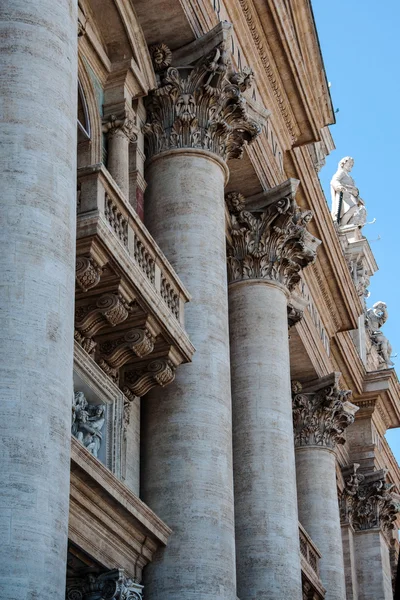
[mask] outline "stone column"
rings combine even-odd
[[[133,118],[123,114],[118,116],[113,114],[103,123],[103,130],[107,135],[108,148],[107,167],[110,173],[126,197],[129,198],[129,144],[137,139]]]
[[[320,571],[321,582],[326,589],[326,600],[346,600],[344,565],[336,477],[336,457],[334,449],[337,444],[345,441],[342,435],[346,427],[354,421],[354,414],[358,408],[347,400],[351,395],[351,391],[340,391],[339,384],[340,373],[334,373],[303,387],[297,382],[293,382],[293,412],[296,458],[297,489],[299,513],[299,520],[321,552]]]
[[[77,3],[69,0],[34,0],[1,0],[0,5],[0,179],[1,190],[0,267],[2,283],[0,290],[0,366],[0,416],[1,492],[0,597],[4,600],[64,600],[65,594],[70,466],[69,462],[71,426],[76,207],[77,29]]]
[[[301,269],[314,260],[319,241],[307,232],[306,226],[312,215],[309,211],[301,212],[293,197],[299,181],[290,180],[284,184],[247,203],[242,195],[237,193],[228,194],[227,202],[230,213],[230,241],[228,250],[229,304],[232,380],[235,519],[238,597],[242,600],[281,600],[285,598],[300,600],[302,595],[291,398],[288,332],[288,294],[298,282]]]
[[[183,64],[196,66],[179,70],[168,66],[171,53],[164,45],[151,49],[161,86],[147,100],[148,117],[146,127],[148,164],[146,174],[146,225],[193,296],[185,311],[185,326],[196,349],[192,364],[182,366],[177,372],[175,381],[165,389],[153,390],[142,400],[142,475],[141,488],[143,500],[174,530],[167,547],[145,570],[144,581],[148,600],[190,600],[194,598],[228,600],[236,599],[233,499],[231,409],[225,236],[224,186],[228,176],[225,159],[240,156],[245,142],[253,139],[259,132],[259,124],[249,115],[242,92],[243,85],[234,82],[242,76],[232,72],[226,50],[229,46],[230,25],[224,23],[188,48]],[[211,53],[201,57],[206,48]]]
[[[352,533],[355,569],[357,582],[357,595],[352,595],[359,600],[392,600],[393,596],[389,547],[389,543],[396,517],[400,507],[399,502],[400,497],[393,491],[394,485],[386,483],[386,472],[381,470],[363,474],[356,471],[358,466],[354,464],[354,472],[349,476],[345,477],[345,488],[341,500],[341,513],[342,523],[347,525]]]

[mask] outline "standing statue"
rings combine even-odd
[[[89,405],[83,392],[77,392],[73,394],[72,415],[72,433],[97,459],[102,441],[102,431],[105,421],[105,409],[104,405]]]
[[[350,157],[345,157],[339,161],[338,169],[330,182],[332,201],[332,209],[331,213],[334,220],[341,227],[348,225],[363,227],[366,222],[366,210],[363,200],[359,197],[359,192],[350,173],[354,165],[354,159]]]
[[[381,331],[380,328],[384,325],[388,318],[387,304],[381,301],[380,301],[373,305],[373,307],[367,310],[365,316],[365,321],[366,329],[372,342],[376,348],[379,356],[382,367],[380,368],[388,368],[395,365],[391,360],[392,348],[390,343],[386,337]]]

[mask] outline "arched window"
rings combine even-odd
[[[91,133],[89,115],[88,109],[86,101],[80,81],[78,79],[78,115],[77,119],[78,127],[78,143],[89,140],[91,139]]]

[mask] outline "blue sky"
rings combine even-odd
[[[400,316],[399,303],[400,281],[400,188],[399,167],[400,129],[399,120],[400,98],[400,61],[399,42],[400,0],[386,0],[381,5],[374,0],[312,0],[313,9],[334,107],[337,112],[335,125],[330,128],[337,148],[327,159],[327,163],[320,173],[321,181],[326,197],[330,199],[329,182],[342,156],[350,155],[356,160],[352,173],[368,211],[368,221],[376,220],[375,224],[364,226],[363,233],[369,240],[380,270],[372,278],[370,288],[371,295],[367,302],[369,307],[378,300],[383,300],[388,304],[389,318],[383,330],[392,343],[395,364],[400,374]],[[387,438],[400,465],[400,429],[388,431]]]

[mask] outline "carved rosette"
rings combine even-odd
[[[299,382],[292,382],[293,398],[293,417],[295,444],[296,447],[316,445],[330,448],[334,448],[338,444],[343,444],[345,440],[342,434],[347,427],[354,422],[354,416],[357,409],[349,400],[352,391],[339,390],[336,379],[330,384],[309,393],[304,393]]]
[[[355,531],[362,531],[372,529],[381,529],[386,535],[392,530],[400,508],[399,497],[394,491],[394,485],[386,482],[386,471],[382,470],[364,474],[356,473],[359,465],[355,464],[350,475],[345,473],[345,487],[340,499],[340,510],[342,523],[351,524]]]
[[[245,211],[245,201],[242,195],[235,192],[227,195],[226,199],[228,208],[230,212],[230,223],[231,241],[228,246],[228,275],[230,283],[250,279],[262,279],[279,282],[291,291],[300,280],[301,270],[315,261],[317,248],[320,242],[308,232],[306,228],[312,217],[311,211],[301,211],[293,197],[284,197],[274,202],[261,211]]]
[[[147,143],[147,158],[171,149],[184,148],[196,148],[211,151],[225,160],[241,157],[247,144],[251,143],[261,133],[261,125],[258,119],[253,117],[253,110],[242,93],[251,86],[254,77],[250,69],[237,74],[233,71],[229,53],[227,49],[228,42],[224,41],[215,47],[211,53],[192,66],[178,67],[169,66],[171,62],[171,54],[167,47],[163,44],[150,49],[155,69],[159,74],[159,86],[149,94],[145,101],[147,112],[147,121],[143,129]]]
[[[116,569],[99,575],[95,574],[89,574],[81,578],[70,578],[67,582],[66,600],[93,600],[96,598],[104,600],[142,600],[142,594],[143,586],[137,583],[125,573],[125,569]]]

